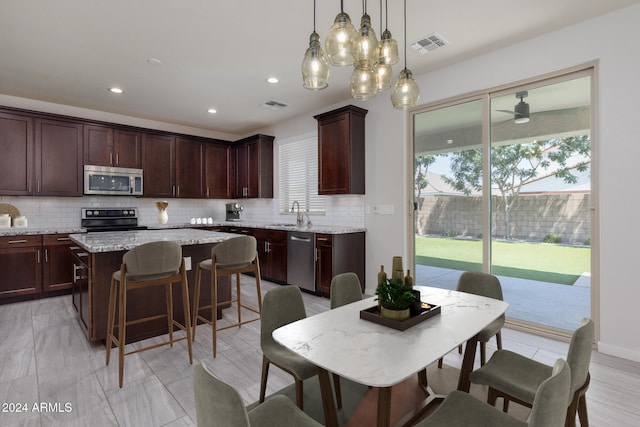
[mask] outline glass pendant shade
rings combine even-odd
[[[398,78],[393,87],[391,94],[391,98],[392,104],[395,109],[407,109],[416,105],[420,96],[420,90],[412,75],[411,71],[405,68],[399,73]]]
[[[315,90],[327,88],[330,69],[329,63],[327,57],[321,47],[319,35],[314,31],[310,37],[309,47],[306,52],[302,64],[303,85],[306,89]]]
[[[377,79],[377,90],[382,91],[387,89],[391,86],[392,70],[391,65],[387,65],[379,63],[376,67]]]
[[[353,42],[353,55],[355,63],[358,67],[373,67],[377,63],[379,54],[378,40],[377,40],[375,32],[371,26],[370,16],[365,13],[362,17],[360,30],[355,38]]]
[[[376,74],[372,68],[362,68],[356,66],[350,80],[350,86],[352,97],[359,100],[367,100],[375,97],[377,90],[377,81]]]
[[[325,42],[325,50],[329,61],[332,65],[339,66],[348,66],[353,64],[354,60],[352,48],[352,43],[357,35],[355,28],[352,23],[348,14],[341,12],[336,17],[334,23],[327,36]]]
[[[399,61],[398,46],[397,41],[393,39],[389,30],[385,30],[382,35],[379,45],[379,55],[378,62],[379,64],[392,65]]]

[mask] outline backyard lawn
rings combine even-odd
[[[494,241],[492,245],[492,274],[568,285],[572,285],[582,273],[590,271],[590,246],[570,246],[540,243],[514,242]],[[476,240],[435,237],[422,237],[416,236],[416,264],[467,271],[482,271],[482,241]]]

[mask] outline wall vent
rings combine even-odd
[[[422,37],[419,39],[410,43],[410,46],[420,54],[425,54],[436,49],[443,47],[449,44],[442,36],[437,33],[432,33],[432,34]]]
[[[273,110],[279,110],[287,106],[287,105],[276,101],[270,100],[272,101],[268,101],[261,105],[262,108]]]

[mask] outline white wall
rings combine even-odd
[[[640,87],[636,81],[640,73],[640,57],[637,46],[640,35],[640,5],[635,5],[610,14],[417,77],[422,92],[421,103],[428,103],[467,93],[486,89],[573,67],[592,61],[598,61],[598,75],[597,132],[594,136],[594,150],[598,157],[594,164],[593,186],[597,196],[596,213],[599,217],[599,235],[594,235],[592,241],[600,246],[600,262],[591,269],[600,275],[591,279],[600,286],[600,301],[599,348],[602,352],[640,361],[640,335],[631,328],[639,319],[640,286],[635,279],[636,251],[640,243],[637,230],[630,229],[630,224],[636,224],[638,202],[629,202],[629,194],[638,193],[634,184],[637,180],[636,168],[640,157],[640,144],[637,118]],[[366,120],[367,159],[366,166],[366,206],[394,204],[395,215],[366,214],[367,240],[367,284],[370,292],[380,264],[390,265],[392,255],[405,255],[405,234],[407,217],[406,148],[406,120],[404,114],[392,109],[388,96],[384,95],[358,105],[369,110]],[[290,122],[270,127],[260,132],[284,137],[308,132],[317,126],[309,115]],[[341,106],[345,104],[329,106],[318,113]]]

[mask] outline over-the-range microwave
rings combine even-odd
[[[93,195],[120,195],[139,196],[143,195],[143,173],[142,169],[109,167],[102,166],[84,165],[84,194]]]

